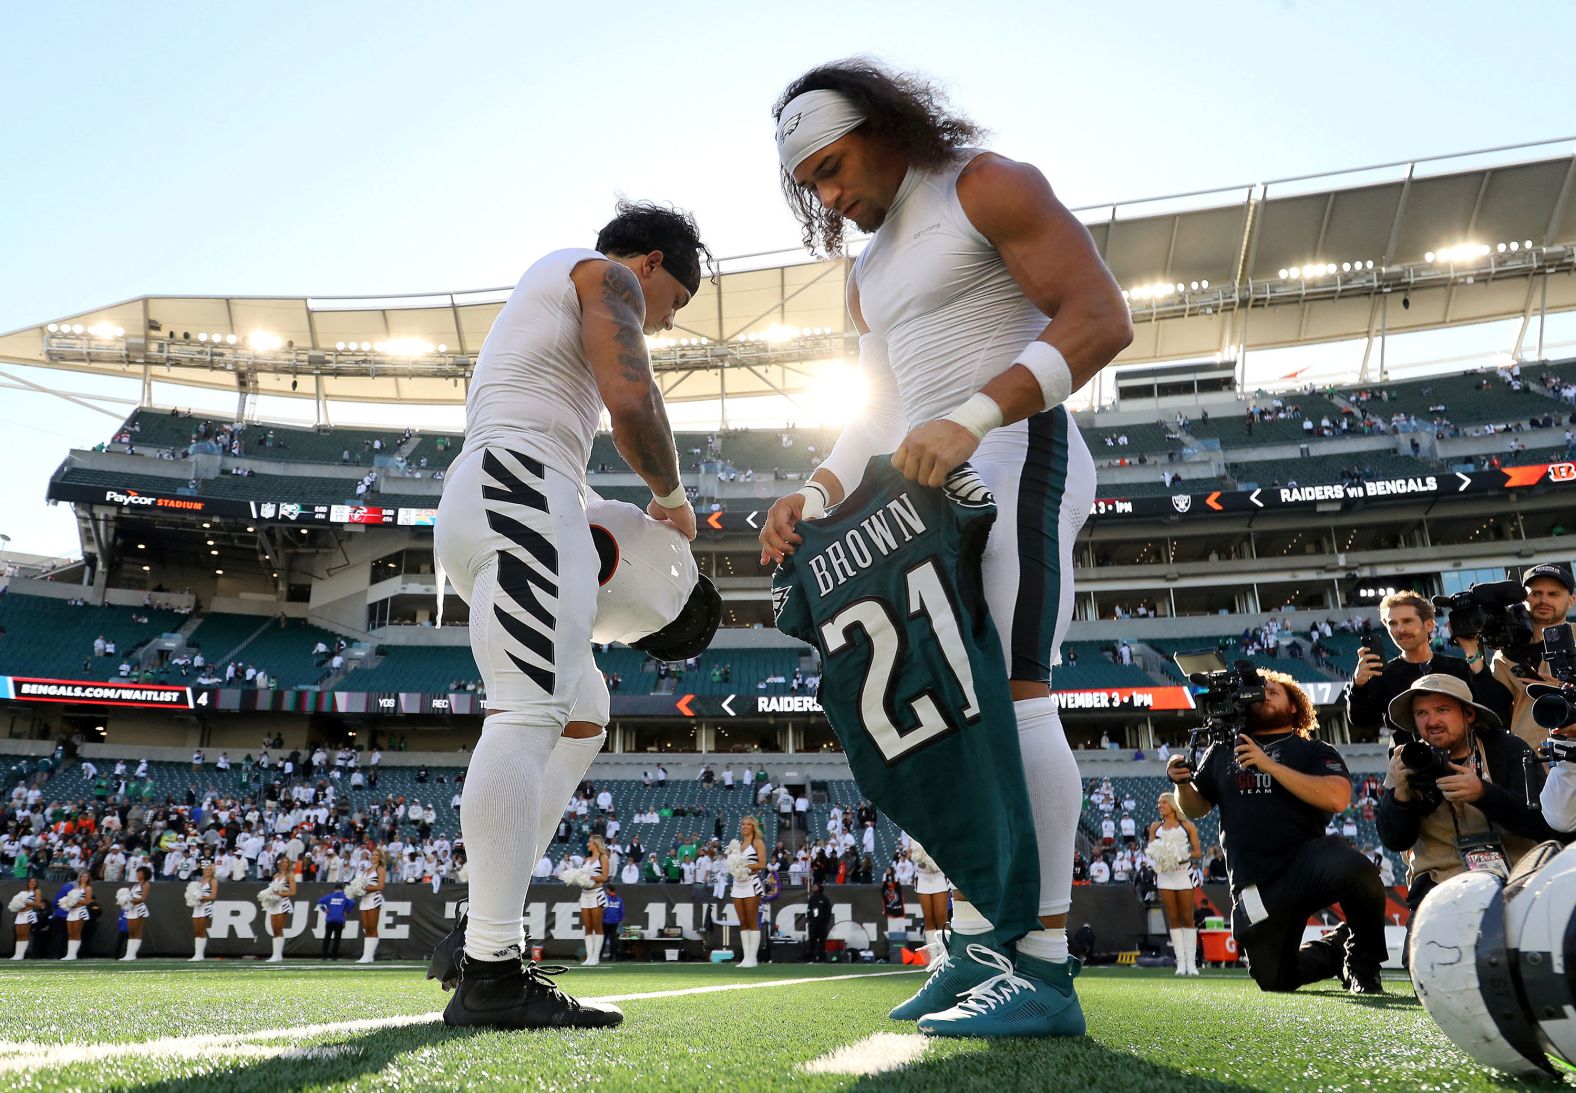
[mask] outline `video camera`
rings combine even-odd
[[[1507,580],[1497,582],[1475,583],[1467,590],[1448,597],[1434,597],[1432,601],[1437,610],[1448,613],[1447,621],[1452,635],[1452,644],[1458,638],[1479,638],[1496,649],[1515,649],[1531,644],[1533,629],[1530,613],[1524,603],[1526,592],[1521,582]]]
[[[1543,661],[1550,674],[1561,681],[1558,685],[1529,684],[1526,695],[1533,700],[1532,718],[1541,727],[1552,732],[1576,721],[1576,640],[1570,623],[1563,623],[1556,626],[1546,627],[1543,633]],[[1576,762],[1576,740],[1554,737],[1544,742],[1539,749],[1544,758],[1552,762]]]
[[[1200,753],[1210,745],[1218,743],[1229,746],[1234,744],[1237,736],[1246,732],[1248,709],[1265,698],[1264,681],[1250,660],[1237,660],[1228,667],[1224,658],[1216,649],[1173,654],[1178,667],[1194,686],[1201,689],[1194,696],[1205,722],[1189,734],[1189,766],[1197,771]]]

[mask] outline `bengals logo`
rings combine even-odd
[[[1550,480],[1556,482],[1567,482],[1576,480],[1576,464],[1566,462],[1549,465],[1547,473]]]

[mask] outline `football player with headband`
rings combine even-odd
[[[781,184],[811,252],[841,254],[848,220],[872,236],[849,272],[846,303],[857,332],[870,401],[802,489],[775,502],[760,533],[763,564],[784,559],[801,540],[794,530],[799,520],[814,519],[857,488],[870,457],[890,452],[893,465],[913,481],[937,487],[966,460],[995,495],[999,513],[982,561],[988,607],[1003,645],[1037,842],[1040,925],[1016,942],[997,937],[991,924],[959,893],[946,957],[917,996],[893,1013],[932,1035],[1080,1035],[1086,1025],[1073,986],[1065,931],[1081,785],[1050,689],[1051,668],[1072,613],[1072,544],[1094,498],[1095,464],[1063,403],[1129,344],[1133,334],[1126,302],[1083,225],[1060,203],[1037,168],[976,147],[983,131],[947,110],[938,91],[924,80],[858,58],[818,67],[790,83],[774,107]]]

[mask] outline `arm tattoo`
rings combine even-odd
[[[643,424],[631,437],[636,470],[647,476],[659,479],[663,494],[672,491],[681,481],[678,467],[677,454],[664,418],[658,417]]]
[[[632,274],[625,268],[614,263],[605,273],[602,286],[602,300],[616,325],[614,340],[617,347],[617,358],[624,380],[633,383],[650,379],[650,364],[645,342],[642,319],[644,304],[636,288],[631,285]]]

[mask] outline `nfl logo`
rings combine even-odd
[[[276,510],[276,503],[265,503],[260,506],[260,517],[263,519],[271,519],[275,516]]]
[[[1191,502],[1191,495],[1173,495],[1171,499],[1175,510],[1179,513],[1186,513],[1190,510]]]

